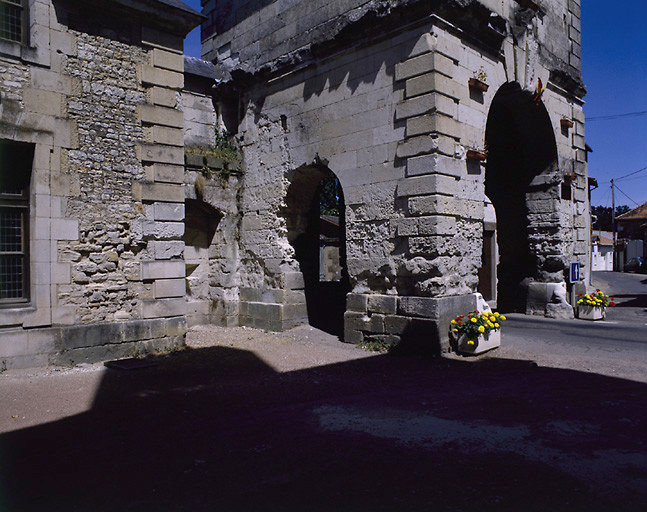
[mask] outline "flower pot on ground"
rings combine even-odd
[[[460,315],[450,322],[450,335],[454,341],[454,347],[457,352],[469,355],[477,355],[500,346],[500,327],[502,322],[506,320],[505,316],[487,311],[482,312],[476,311],[465,316]]]
[[[495,348],[499,347],[501,343],[501,334],[499,330],[484,334],[480,334],[476,337],[465,334],[462,334],[459,338],[457,344],[457,351],[464,354],[471,355],[477,355]]]
[[[606,311],[605,308],[601,308],[589,306],[578,306],[578,318],[588,320],[597,320],[604,319],[606,315]]]
[[[606,308],[615,306],[613,298],[603,293],[600,289],[596,289],[595,293],[588,294],[580,293],[577,300],[577,315],[579,319],[594,320],[604,319],[606,315]]]

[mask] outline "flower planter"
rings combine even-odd
[[[466,153],[466,158],[472,160],[476,160],[480,162],[485,161],[487,157],[487,155],[483,152],[477,150],[469,149],[468,149]]]
[[[458,339],[457,344],[457,352],[468,355],[477,355],[495,348],[499,347],[501,343],[501,334],[499,330],[493,331],[484,335],[479,335],[477,339],[470,337],[466,334],[461,334]],[[470,340],[476,342],[472,345],[467,344]]]
[[[590,306],[583,306],[579,305],[578,308],[578,318],[588,320],[600,320],[605,318],[606,314],[605,308],[602,308]]]
[[[468,84],[470,88],[481,92],[484,93],[488,90],[489,86],[487,84],[480,80],[476,78],[471,78],[468,80]]]
[[[569,129],[573,127],[574,125],[573,121],[569,119],[565,118],[563,118],[560,120],[560,124],[563,129]]]

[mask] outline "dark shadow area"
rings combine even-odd
[[[192,246],[198,248],[208,248],[211,244],[218,226],[224,215],[221,211],[204,201],[195,199],[187,198],[185,201],[185,229],[183,239],[186,245]]]
[[[106,370],[91,411],[81,415],[0,436],[0,509],[7,512],[38,511],[235,511],[516,510],[533,511],[560,510],[644,510],[647,497],[639,454],[646,452],[647,405],[645,384],[572,371],[539,368],[527,362],[491,359],[473,363],[407,357],[381,356],[278,374],[252,353],[220,346],[153,358],[157,366],[130,371]]]
[[[634,307],[647,308],[647,294],[617,294],[613,296],[615,300],[616,299],[614,307]]]
[[[485,139],[488,152],[485,185],[485,193],[491,199],[496,211],[499,252],[497,304],[501,312],[525,312],[526,299],[523,281],[538,274],[538,259],[532,247],[529,220],[529,203],[546,198],[546,189],[530,186],[535,177],[554,170],[557,160],[557,149],[550,119],[543,104],[534,100],[530,92],[522,90],[517,82],[510,82],[502,86],[494,97],[488,116]],[[543,233],[534,232],[534,238],[539,239]]]

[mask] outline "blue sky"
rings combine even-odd
[[[585,98],[586,130],[586,141],[593,149],[593,153],[589,154],[589,176],[597,178],[600,187],[592,192],[592,204],[611,206],[610,179],[616,179],[616,205],[625,204],[634,207],[647,201],[647,114],[622,117],[606,120],[595,117],[647,111],[647,17],[647,0],[625,0],[615,3],[604,0],[582,0],[582,73],[588,92]],[[185,52],[189,55],[200,57],[199,28],[189,34],[185,43]],[[184,0],[188,5],[200,12],[200,0]],[[623,177],[644,168],[641,172]]]

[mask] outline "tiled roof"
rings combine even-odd
[[[647,220],[647,203],[643,203],[643,204],[623,214],[619,215],[616,219],[618,221],[645,220]]]
[[[612,232],[596,230],[592,230],[592,242],[596,242],[600,245],[606,245],[611,246],[613,245],[612,240],[613,240],[612,236]]]

